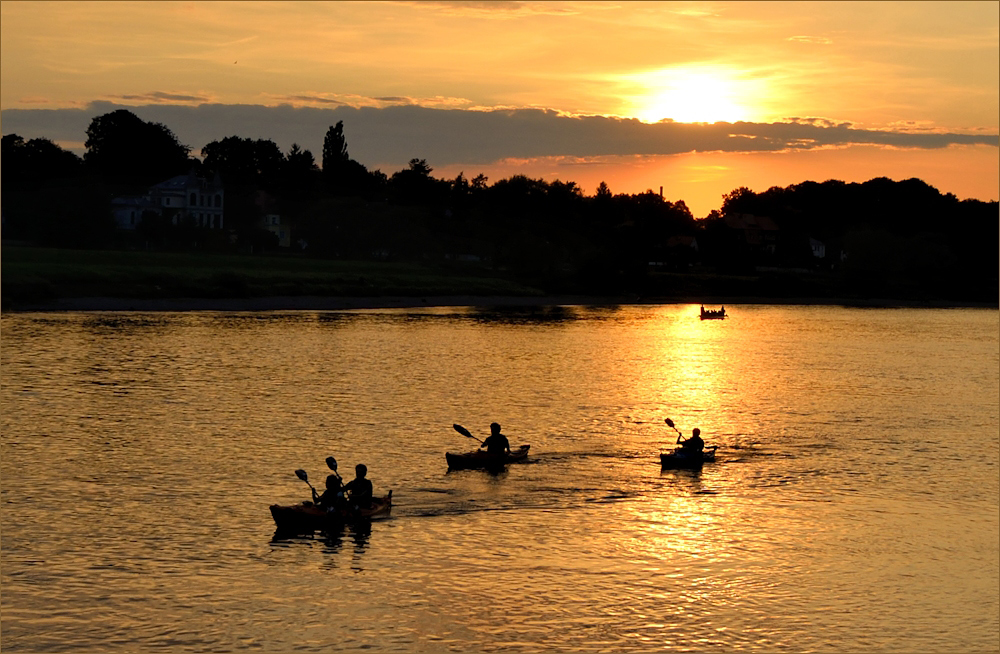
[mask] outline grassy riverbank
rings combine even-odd
[[[501,278],[406,263],[342,261],[289,257],[121,251],[93,251],[4,246],[0,257],[3,309],[11,309],[66,298],[102,297],[126,299],[218,298],[243,299],[281,296],[348,297],[391,296],[539,296],[542,291]]]
[[[184,310],[188,309],[251,310],[307,308],[322,309],[468,304],[594,304],[648,302],[827,304],[866,306],[997,306],[996,294],[964,284],[933,289],[915,279],[902,279],[889,283],[847,278],[833,274],[790,270],[772,270],[741,274],[722,274],[709,269],[693,269],[684,273],[650,272],[631,281],[627,291],[594,290],[556,280],[522,283],[481,268],[410,263],[331,260],[292,256],[227,255],[221,254],[51,249],[3,245],[0,296],[3,310]]]

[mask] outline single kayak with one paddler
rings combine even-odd
[[[485,469],[504,466],[509,463],[514,463],[523,461],[527,458],[530,445],[525,444],[514,450],[499,456],[492,455],[482,449],[463,453],[446,452],[446,458],[449,469]]]
[[[660,457],[662,469],[676,469],[680,468],[693,469],[699,468],[705,463],[711,463],[715,461],[715,453],[718,446],[705,447],[698,428],[693,429],[691,438],[685,439],[682,433],[670,418],[666,418],[664,422],[678,434],[677,443],[683,446],[667,452],[661,452]]]
[[[661,467],[666,469],[679,468],[699,468],[705,463],[711,463],[715,461],[715,449],[714,447],[702,452],[692,451],[686,451],[682,448],[677,448],[669,452],[661,452],[660,457]]]
[[[479,442],[481,446],[479,450],[463,453],[446,452],[446,459],[448,463],[449,470],[472,469],[502,469],[506,464],[519,462],[526,459],[530,446],[525,444],[516,449],[511,449],[506,436],[502,435],[500,424],[495,422],[490,424],[491,436],[484,441],[474,436],[468,429],[458,424],[453,425],[454,430],[466,437]]]

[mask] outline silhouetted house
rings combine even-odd
[[[175,177],[155,185],[150,189],[149,198],[159,207],[161,215],[169,215],[173,224],[180,224],[184,218],[192,219],[196,226],[223,230],[224,190],[218,174],[211,182],[192,173]]]
[[[279,247],[290,247],[291,243],[291,229],[289,225],[282,223],[282,217],[278,214],[266,214],[263,218],[264,228],[277,236]]]
[[[699,249],[697,239],[692,236],[685,236],[675,235],[666,239],[661,247],[654,248],[653,253],[657,260],[648,262],[651,268],[658,269],[680,270],[689,267],[699,259]]]
[[[689,251],[698,252],[698,245],[696,237],[690,236],[670,236],[666,242],[666,247],[669,249],[673,249],[678,248],[682,251],[689,250]]]
[[[148,211],[159,213],[158,208],[148,197],[134,196],[112,198],[111,209],[118,228],[129,230],[135,229],[142,221],[143,214]]]
[[[224,190],[218,175],[211,182],[192,174],[187,174],[174,177],[151,187],[146,195],[117,197],[112,200],[112,211],[119,229],[134,229],[141,223],[143,213],[150,212],[169,218],[172,224],[177,225],[187,219],[199,227],[223,230]]]
[[[264,191],[257,191],[254,198],[254,203],[263,214],[260,224],[264,229],[271,232],[277,237],[279,247],[290,247],[292,242],[291,235],[291,225],[285,222],[278,211],[278,203],[275,197]]]
[[[739,241],[746,244],[752,253],[772,255],[776,253],[779,234],[779,227],[768,217],[734,213],[724,216],[725,224],[736,234]]]

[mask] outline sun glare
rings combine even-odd
[[[637,76],[636,81],[647,88],[648,92],[634,97],[632,101],[636,117],[645,122],[656,122],[667,119],[679,122],[706,122],[750,120],[754,113],[751,108],[752,96],[748,84],[721,70],[705,68],[667,69]]]

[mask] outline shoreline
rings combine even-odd
[[[861,299],[849,298],[782,298],[744,297],[690,298],[676,297],[538,296],[458,296],[373,296],[357,297],[279,296],[252,298],[136,298],[94,297],[60,298],[46,302],[28,303],[21,306],[4,308],[2,313],[103,312],[197,312],[331,311],[449,307],[517,307],[582,306],[605,307],[627,305],[661,305],[684,304],[718,306],[763,305],[838,306],[858,308],[964,308],[999,309],[998,303],[933,300],[923,301],[880,298]]]

